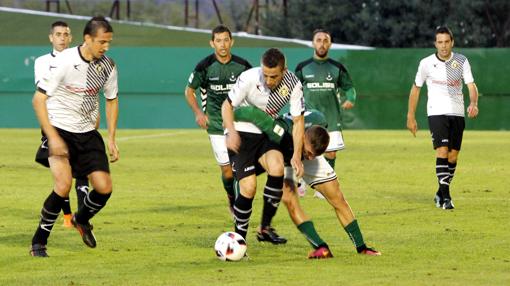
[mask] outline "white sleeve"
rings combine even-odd
[[[415,81],[415,85],[418,87],[422,87],[427,78],[426,67],[424,60],[422,60],[419,65],[418,70],[416,74]]]
[[[474,78],[472,74],[471,69],[469,62],[466,57],[466,60],[463,65],[463,76],[464,82],[465,84],[472,83],[474,82]]]
[[[64,79],[66,75],[68,69],[71,64],[65,62],[65,57],[61,56],[57,56],[52,64],[54,67],[48,73],[44,74],[44,78],[38,83],[38,87],[45,91],[47,96],[52,96],[59,86],[59,85]]]
[[[105,83],[103,90],[104,90],[104,94],[105,98],[109,99],[113,99],[117,97],[118,93],[118,75],[116,66],[114,66],[112,71],[109,76],[109,77]]]
[[[294,87],[291,93],[290,98],[290,114],[294,117],[299,116],[303,114],[305,109],[304,99],[303,92],[303,88],[301,82],[298,81],[296,85]]]
[[[248,94],[250,87],[250,79],[246,72],[243,72],[238,78],[235,84],[231,89],[228,94],[228,98],[230,102],[233,107],[237,107],[244,101]]]
[[[43,78],[43,73],[47,71],[48,71],[49,67],[45,67],[41,57],[39,57],[35,60],[34,65],[34,81],[36,86],[40,80]]]

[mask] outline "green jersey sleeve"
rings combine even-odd
[[[278,143],[280,142],[285,132],[284,126],[281,126],[281,121],[275,120],[267,114],[258,108],[253,106],[247,106],[245,107],[240,107],[235,109],[234,114],[234,121],[241,121],[253,123],[256,126],[264,133],[268,136],[271,141]]]

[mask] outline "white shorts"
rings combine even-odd
[[[328,152],[342,150],[345,148],[343,139],[342,132],[340,131],[332,131],[334,132],[329,132],[330,140],[329,144],[325,152]]]
[[[228,165],[229,163],[229,158],[227,148],[226,146],[225,135],[217,135],[209,134],[209,137],[213,151],[216,160],[218,165],[223,166]]]
[[[310,186],[313,188],[315,185],[323,183],[337,179],[336,173],[323,156],[322,155],[317,157],[312,160],[303,160],[304,170],[303,180]],[[298,181],[295,176],[293,168],[290,166],[286,166],[284,170],[284,179],[293,180],[296,184]]]

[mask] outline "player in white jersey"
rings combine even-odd
[[[414,84],[410,92],[407,119],[407,127],[415,137],[418,128],[415,115],[421,87],[426,83],[428,90],[427,115],[434,148],[436,152],[436,171],[439,187],[434,200],[438,208],[447,209],[454,209],[449,187],[455,172],[458,157],[461,147],[463,132],[465,127],[464,112],[464,102],[462,88],[462,80],[468,86],[470,103],[467,109],[468,117],[475,118],[478,114],[478,93],[469,62],[465,56],[452,52],[454,41],[452,32],[446,27],[439,27],[435,34],[435,41],[436,53],[422,60],[419,65]]]
[[[235,231],[245,237],[248,230],[249,219],[252,211],[252,204],[256,191],[257,184],[256,177],[256,165],[260,164],[267,173],[267,180],[264,190],[264,201],[262,223],[257,235],[258,239],[277,244],[287,242],[284,238],[279,237],[270,226],[271,219],[276,212],[282,196],[284,165],[283,157],[279,145],[269,140],[267,136],[257,127],[253,124],[248,122],[234,122],[233,108],[244,106],[255,106],[275,119],[286,104],[290,102],[290,112],[293,117],[294,124],[292,133],[294,141],[294,152],[290,163],[299,177],[303,175],[303,165],[301,161],[302,145],[304,130],[304,101],[301,82],[293,73],[287,70],[283,53],[279,49],[271,48],[264,53],[261,60],[262,66],[245,71],[238,77],[237,81],[222,106],[222,114],[224,125],[227,131],[226,142],[233,170],[239,183],[240,191],[235,200],[234,207]]]
[[[49,35],[49,39],[52,45],[53,51],[37,58],[34,63],[34,77],[36,86],[44,78],[55,68],[55,63],[54,65],[55,58],[59,53],[68,48],[72,40],[72,35],[68,24],[62,21],[57,21],[52,23]],[[77,195],[78,208],[80,208],[85,197],[88,192],[89,185],[87,177],[80,177],[76,178],[75,187]],[[72,215],[69,198],[65,198],[65,201],[62,207],[64,223],[63,221],[63,226],[71,229],[72,225],[71,221]],[[42,150],[46,152],[47,148]]]
[[[119,152],[115,142],[115,137],[118,114],[117,83],[117,72],[114,62],[105,55],[113,38],[113,29],[104,17],[95,17],[86,23],[84,31],[84,41],[82,45],[65,50],[54,60],[55,68],[39,82],[33,100],[34,109],[43,133],[43,139],[37,154],[46,154],[46,158],[42,156],[35,158],[38,162],[49,165],[54,181],[53,190],[44,202],[38,227],[32,239],[30,254],[37,257],[47,257],[46,246],[49,235],[61,209],[65,198],[69,195],[73,174],[80,176],[88,176],[93,188],[87,195],[82,206],[73,216],[71,221],[82,237],[83,243],[92,248],[96,247],[96,241],[89,220],[104,207],[112,192],[112,183],[109,171],[108,159],[102,137],[95,128],[99,106],[99,92],[103,90],[106,100],[106,115],[108,130],[108,146],[111,163],[119,160]]]

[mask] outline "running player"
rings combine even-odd
[[[53,48],[52,52],[39,57],[34,62],[34,75],[36,85],[52,71],[55,67],[53,63],[55,58],[59,53],[68,48],[72,40],[72,36],[70,28],[67,23],[60,21],[56,21],[51,26],[49,35],[49,39]],[[76,178],[75,187],[77,196],[78,210],[83,203],[83,200],[88,192],[89,185],[87,177]],[[62,207],[64,223],[63,223],[64,227],[72,228],[72,224],[71,221],[72,215],[69,198],[66,198]]]
[[[313,38],[312,42],[314,49],[314,53],[313,57],[298,64],[296,68],[296,73],[303,85],[303,90],[306,104],[308,109],[315,109],[323,113],[327,119],[330,138],[330,142],[324,156],[333,169],[335,168],[336,152],[345,148],[342,133],[342,110],[347,110],[353,108],[356,100],[356,91],[354,87],[350,76],[345,67],[340,63],[328,57],[328,53],[332,43],[330,33],[322,29],[318,29],[313,32]],[[345,93],[347,100],[340,105],[340,91]],[[324,198],[320,193],[316,192],[315,197]]]
[[[251,68],[249,62],[235,55],[231,54],[231,49],[234,43],[231,32],[225,25],[219,25],[212,30],[212,37],[210,41],[210,46],[214,49],[214,53],[208,56],[199,62],[189,77],[188,84],[185,90],[185,96],[188,104],[194,112],[196,123],[202,128],[207,130],[215,158],[221,170],[221,179],[228,198],[231,213],[235,199],[234,186],[234,179],[228,156],[225,139],[221,114],[221,105],[226,98],[228,93],[236,81],[241,72]],[[198,105],[195,94],[197,88],[204,92],[202,95],[202,108]]]
[[[443,26],[435,30],[435,45],[437,52],[421,60],[418,69],[415,80],[410,92],[407,119],[407,127],[415,137],[418,129],[415,114],[421,88],[426,82],[428,91],[427,111],[429,127],[433,143],[433,147],[436,151],[436,164],[435,168],[439,186],[434,199],[436,207],[444,209],[455,209],[450,193],[450,185],[456,169],[458,155],[461,148],[463,133],[465,127],[464,110],[464,101],[462,81],[467,85],[469,93],[470,103],[467,109],[468,117],[475,118],[478,114],[478,91],[473,77],[468,59],[463,55],[451,52],[454,45],[453,34],[449,28]]]
[[[115,137],[118,114],[118,99],[117,70],[114,62],[106,55],[113,37],[113,29],[105,17],[94,17],[85,24],[83,44],[77,47],[66,49],[54,60],[55,67],[47,78],[39,82],[33,100],[34,109],[44,136],[35,160],[43,164],[48,164],[54,180],[53,190],[44,202],[41,212],[41,218],[32,240],[30,255],[37,257],[48,257],[46,249],[48,238],[64,202],[70,191],[73,173],[79,176],[88,176],[94,189],[88,193],[81,208],[73,216],[71,221],[82,237],[83,243],[92,248],[96,247],[96,241],[89,220],[105,206],[112,192],[112,181],[110,176],[108,159],[102,137],[95,128],[99,107],[99,94],[102,89],[106,98],[106,115],[108,130],[108,147],[111,163],[119,160],[119,152],[115,141]],[[38,156],[46,153],[46,157]]]
[[[365,243],[357,221],[351,209],[342,192],[334,169],[328,164],[323,155],[329,143],[329,135],[325,128],[327,124],[325,117],[319,112],[315,110],[309,110],[304,113],[305,131],[303,142],[303,151],[304,181],[313,188],[323,194],[333,208],[340,223],[352,241],[358,253],[371,256],[378,256],[382,254],[372,248],[367,247]],[[309,217],[305,214],[300,205],[296,189],[297,180],[292,169],[288,164],[289,155],[292,154],[293,145],[291,133],[293,123],[287,114],[274,120],[259,110],[252,107],[241,107],[235,111],[235,120],[240,121],[251,122],[261,129],[271,140],[280,144],[287,164],[285,168],[285,177],[283,191],[283,201],[293,222],[310,243],[314,249],[307,258],[330,258],[332,254],[328,246],[320,237],[316,231],[313,223]]]

